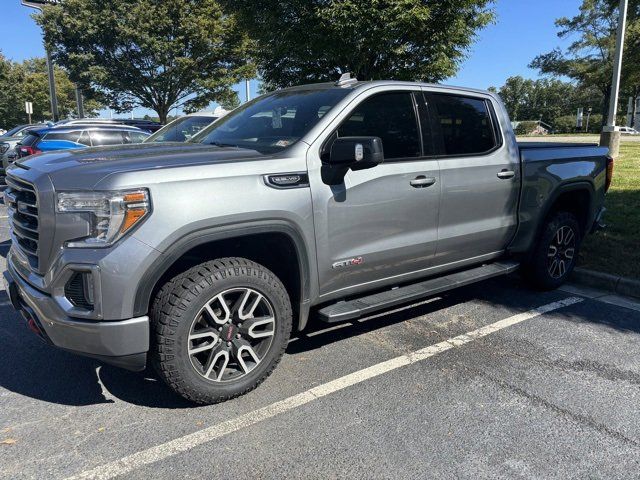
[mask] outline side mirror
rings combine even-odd
[[[382,140],[378,137],[343,137],[334,140],[327,160],[327,164],[322,167],[322,176],[324,183],[331,185],[339,184],[343,182],[345,176],[349,169],[356,171],[371,168],[383,162],[384,158]]]

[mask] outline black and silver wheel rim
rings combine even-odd
[[[567,272],[574,258],[576,245],[576,235],[573,229],[568,226],[562,226],[556,232],[549,245],[547,266],[549,275],[555,279],[562,278]]]
[[[232,382],[247,375],[261,363],[270,349],[275,333],[276,320],[273,307],[267,298],[256,290],[249,288],[232,288],[219,293],[205,304],[195,317],[190,328],[188,340],[188,354],[192,365],[198,374],[211,382]]]

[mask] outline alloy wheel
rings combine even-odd
[[[554,235],[549,246],[547,264],[547,270],[550,276],[555,279],[561,278],[565,275],[574,259],[576,244],[576,234],[572,228],[566,225],[559,228]]]
[[[276,320],[273,307],[267,298],[257,290],[245,287],[228,289],[218,294],[206,303],[195,317],[190,328],[187,347],[192,366],[202,377],[214,382],[230,382],[245,376],[260,364],[268,352],[275,334]]]

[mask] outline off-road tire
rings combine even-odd
[[[562,285],[570,276],[575,266],[578,256],[582,236],[579,222],[574,214],[566,211],[558,211],[550,215],[543,228],[531,257],[524,269],[525,276],[534,287],[541,290],[553,290]],[[563,228],[567,231],[571,231],[575,237],[573,244],[573,255],[570,261],[564,258],[565,264],[562,275],[557,272],[555,277],[550,271],[552,259],[551,255],[559,230]]]
[[[262,265],[243,258],[222,258],[198,265],[174,277],[161,287],[154,299],[151,311],[151,362],[158,374],[170,388],[187,400],[200,404],[214,404],[240,396],[254,389],[268,377],[282,358],[290,336],[292,325],[292,312],[289,296],[282,282],[270,271]],[[231,382],[221,383],[208,380],[193,369],[188,351],[189,334],[193,320],[206,303],[221,292],[236,287],[250,288],[260,292],[272,305],[276,321],[273,338],[268,351],[260,363],[245,376]]]

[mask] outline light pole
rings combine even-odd
[[[57,96],[54,73],[54,68],[49,50],[45,46],[46,52],[46,57],[48,74],[51,111],[54,123],[59,120]],[[21,0],[21,5],[37,10],[41,12],[44,5],[58,4],[62,0]]]
[[[592,107],[589,107],[587,111],[587,117],[585,133],[588,133],[589,131],[590,116],[592,112]]]
[[[620,132],[616,127],[616,119],[618,99],[620,88],[620,81],[626,24],[628,4],[628,0],[620,0],[619,11],[619,17],[614,60],[614,64],[610,102],[607,123],[601,135],[600,145],[609,147],[609,154],[614,158],[619,156]]]

